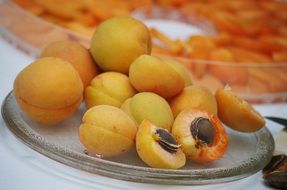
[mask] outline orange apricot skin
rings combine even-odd
[[[21,71],[14,80],[14,94],[17,102],[23,112],[33,120],[45,124],[55,124],[67,118],[75,112],[82,101],[83,87],[80,77],[76,70],[67,62],[58,58],[47,57],[36,60]]]
[[[228,126],[229,127],[237,131],[246,132],[254,132],[260,130],[265,125],[265,121],[263,117],[245,101],[239,98],[229,90],[219,89],[218,89],[215,94],[216,100],[217,100],[218,110],[218,116],[222,122]]]
[[[84,89],[88,86],[90,82],[99,72],[93,59],[89,52],[86,48],[79,44],[75,42],[67,40],[62,40],[60,41],[56,41],[49,44],[45,47],[40,56],[41,57],[57,57],[69,62],[77,71],[78,72],[83,83]]]
[[[207,110],[208,111],[216,115],[217,113],[217,105],[216,100],[214,96],[209,89],[203,86],[202,86],[190,85],[192,86],[185,87],[182,92],[173,98],[169,101],[170,106],[174,115],[175,118],[180,112],[189,107]]]

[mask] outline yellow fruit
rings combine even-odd
[[[175,117],[182,111],[187,108],[195,108],[205,110],[215,115],[217,115],[217,105],[215,97],[213,95],[210,90],[205,87],[201,86],[192,85],[192,86],[185,87],[183,91],[179,94],[173,98],[171,99],[169,103]]]
[[[140,125],[136,137],[136,144],[137,152],[140,158],[148,165],[155,168],[177,169],[185,165],[186,159],[184,154],[175,140],[170,133],[163,129],[158,127],[147,120],[144,120]]]
[[[177,61],[173,59],[163,58],[163,61],[170,65],[173,69],[177,71],[184,81],[184,86],[186,87],[192,85],[192,76],[191,74],[182,64]]]
[[[58,58],[42,58],[36,60],[21,71],[17,76],[14,82],[14,92],[17,102],[22,110],[32,119],[41,123],[48,124],[54,124],[63,120],[70,116],[75,111],[76,111],[82,100],[83,89],[83,85],[78,73],[71,65],[70,63]]]
[[[135,143],[135,139],[137,128],[135,123],[126,113],[119,109],[119,108],[107,105],[99,105],[91,108],[84,114],[83,118],[83,122],[80,126],[79,130],[79,134],[80,140],[87,150],[97,155],[105,157],[109,157],[119,155],[133,147]]]
[[[159,127],[164,128],[168,130],[170,130],[174,120],[172,112],[166,100],[158,95],[150,92],[143,92],[137,94],[131,98],[126,100],[121,107],[121,109],[122,109],[127,113],[136,121],[139,126],[143,120],[147,119]]]
[[[213,161],[218,159],[223,156],[227,148],[228,144],[228,138],[224,128],[218,118],[214,115],[205,111],[192,108],[187,108],[181,112],[176,118],[172,128],[172,133],[177,140],[186,156],[190,159],[195,162],[201,163]]]
[[[124,73],[128,74],[130,64],[139,56],[143,54],[150,54],[151,50],[151,39],[150,35],[149,30],[143,23],[138,20],[134,19],[130,17],[114,17],[101,23],[97,28],[92,38],[91,43],[91,52],[94,59],[99,66],[105,71],[115,71]]]
[[[75,42],[67,40],[62,40],[60,41],[56,41],[49,44],[45,47],[40,56],[41,57],[57,57],[62,59],[72,64],[72,65],[78,72],[82,80],[84,87],[84,89],[88,86],[91,80],[97,75],[98,71],[95,63],[88,50],[79,44]]]
[[[175,68],[161,59],[153,56],[143,55],[139,57],[131,64],[129,72],[129,78],[134,88],[141,92],[153,92],[167,99],[172,97],[176,95],[181,92],[185,84],[185,82],[183,78]]]
[[[218,107],[218,116],[222,122],[232,129],[243,132],[254,132],[259,130],[263,127],[265,126],[265,121],[261,114],[255,110],[252,106],[245,101],[236,96],[231,90],[232,89],[225,88],[223,89],[219,89],[217,90],[215,95]]]
[[[92,106],[99,105],[110,105],[118,107],[120,107],[123,102],[127,99],[135,94],[136,92],[132,86],[129,81],[129,78],[125,75],[121,73],[113,72],[106,72],[97,76],[92,80],[90,85],[86,88],[85,93],[85,101],[87,108],[91,108]]]

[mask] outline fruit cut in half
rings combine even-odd
[[[189,108],[182,111],[176,118],[172,128],[172,133],[181,147],[184,152],[189,159],[195,162],[202,163],[216,160],[223,156],[227,148],[228,142],[228,138],[224,128],[219,119],[214,115],[208,112],[197,109]]]
[[[148,165],[154,168],[176,169],[180,168],[185,165],[186,159],[184,154],[181,149],[179,144],[178,144],[173,136],[166,130],[158,127],[153,124],[147,120],[143,120],[138,129],[136,137],[136,146],[137,152],[140,158]]]
[[[222,122],[228,126],[229,127],[237,131],[244,132],[254,132],[259,130],[263,127],[265,126],[265,121],[261,114],[254,109],[250,104],[242,99],[241,99],[234,94],[230,88],[226,87],[223,89],[218,89],[215,94],[216,102],[217,100],[218,112],[218,116]]]

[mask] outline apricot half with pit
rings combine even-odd
[[[58,58],[47,57],[39,59],[29,65],[18,74],[14,82],[14,92],[17,102],[22,110],[32,119],[41,123],[48,124],[54,124],[63,120],[70,116],[75,111],[76,111],[82,100],[83,92],[83,85],[78,73],[71,65],[70,63]]]
[[[218,159],[223,156],[227,148],[228,142],[228,138],[224,128],[217,116],[205,111],[191,108],[187,108],[181,112],[176,118],[172,128],[172,133],[176,139],[179,144],[181,144],[181,148],[188,158],[195,162],[202,163],[213,161]]]
[[[137,152],[140,158],[148,165],[152,167],[157,168],[175,169],[180,168],[185,165],[186,159],[184,154],[181,149],[179,144],[175,140],[173,136],[166,130],[158,127],[147,120],[143,120],[138,129],[136,137],[136,146]]]
[[[110,105],[118,107],[120,107],[125,100],[133,96],[136,92],[135,90],[130,83],[129,78],[125,75],[121,73],[115,72],[106,72],[96,76],[91,82],[89,86],[86,88],[85,93],[85,103],[87,107],[87,108],[91,108],[92,106],[99,105]]]
[[[97,69],[96,64],[93,59],[89,52],[86,48],[75,42],[67,40],[62,40],[60,41],[56,41],[49,44],[44,48],[40,56],[41,57],[57,57],[69,62],[78,72],[82,80],[84,87],[84,89],[88,86],[91,80],[98,74],[98,70]]]
[[[176,95],[181,92],[184,87],[185,83],[184,79],[174,67],[167,63],[163,60],[157,57],[146,55],[141,55],[130,65],[129,74],[129,78],[132,84],[138,91],[143,92],[152,92],[158,94],[164,98],[168,99]]]
[[[107,105],[99,105],[91,108],[84,114],[83,118],[83,122],[80,126],[79,130],[79,134],[80,140],[87,150],[97,155],[104,157],[109,157],[118,155],[128,150],[135,144],[135,140],[137,129],[135,122],[124,112],[120,109],[116,107]]]
[[[192,85],[191,86],[185,87],[181,93],[171,99],[169,102],[171,108],[175,117],[182,111],[187,108],[195,108],[205,110],[212,113],[216,115],[217,113],[217,105],[216,100],[214,96],[208,88],[202,86]]]
[[[99,66],[105,71],[114,71],[123,73],[128,74],[130,64],[139,56],[143,54],[151,54],[151,39],[149,29],[140,21],[130,17],[118,16],[107,20],[101,23],[97,28],[92,38],[91,43],[91,53],[94,59]]]
[[[125,111],[127,113],[136,121],[139,126],[143,120],[147,119],[159,127],[164,128],[170,131],[172,125],[174,120],[172,112],[168,103],[165,99],[154,93],[148,92],[144,92],[134,95],[133,97],[126,100],[121,107],[121,109]]]
[[[229,127],[237,131],[246,132],[254,132],[260,130],[265,125],[265,121],[261,114],[254,109],[249,103],[240,98],[234,93],[233,93],[231,89],[227,87],[224,88],[218,89],[215,94],[216,99],[218,107],[218,116],[222,122],[228,126]]]

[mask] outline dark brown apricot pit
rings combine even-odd
[[[163,149],[171,153],[176,153],[180,146],[176,141],[175,139],[170,133],[163,129],[159,128],[158,128],[155,133],[155,134],[154,138]]]
[[[195,118],[191,124],[190,129],[192,135],[200,144],[204,144],[203,143],[208,145],[212,144],[215,135],[215,131],[214,127],[208,118],[200,117],[196,118]]]

